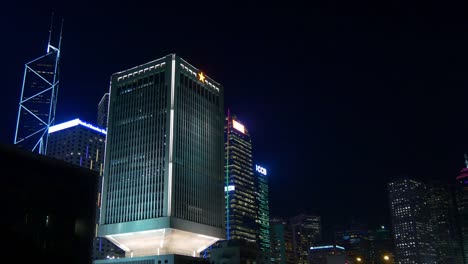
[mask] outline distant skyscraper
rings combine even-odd
[[[461,240],[458,227],[456,223],[456,212],[454,195],[453,194],[448,187],[438,185],[428,186],[427,199],[429,209],[432,228],[433,240],[437,255],[437,263],[444,264],[450,264],[455,263],[459,264],[463,263],[461,244]]]
[[[104,153],[106,133],[106,130],[82,121],[79,118],[56,125],[52,126],[48,130],[49,136],[49,146],[46,155],[63,160],[81,167],[89,168],[100,173],[103,168]]]
[[[430,215],[426,193],[427,189],[426,185],[416,180],[403,178],[389,183],[388,190],[395,248],[395,262],[403,264],[416,263],[436,263],[437,256],[434,246],[432,233],[433,231],[430,220]]]
[[[207,247],[225,236],[224,226],[223,173],[223,127],[224,113],[223,87],[202,72],[173,53],[164,57],[112,75],[104,172],[104,178],[99,235],[107,238],[126,251],[126,257],[134,257],[132,261],[143,260],[143,256],[150,256],[153,260],[163,255],[168,256],[165,260],[174,259],[179,255],[196,256]]]
[[[317,243],[321,241],[322,236],[321,227],[321,218],[320,216],[301,214],[290,219],[290,223],[292,228],[293,238],[293,243],[295,262],[297,264],[308,264],[308,259],[309,249]]]
[[[61,32],[57,47],[51,45],[52,23],[49,38],[46,54],[25,64],[25,68],[17,118],[16,128],[14,140],[14,144],[21,148],[45,155],[47,151],[48,135],[48,128],[54,124],[59,84],[59,66],[61,39]]]
[[[97,122],[98,126],[102,127],[107,129],[108,111],[109,101],[109,93],[105,93],[101,99],[98,105]]]
[[[255,165],[255,174],[256,196],[258,208],[257,219],[258,228],[257,231],[257,241],[261,250],[269,253],[270,249],[270,230],[269,219],[270,221],[269,212],[269,199],[268,180],[267,178],[268,174],[267,169],[259,165]]]
[[[226,233],[227,239],[243,239],[252,242],[256,242],[258,229],[257,219],[258,215],[258,209],[256,197],[255,177],[253,170],[251,138],[247,129],[244,125],[228,112],[225,124],[225,163],[225,179],[226,219]]]
[[[294,257],[293,246],[292,231],[289,224],[284,219],[276,218],[272,218],[270,221],[270,246],[271,244],[270,253],[271,264],[295,264]]]

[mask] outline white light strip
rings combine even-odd
[[[88,123],[84,122],[79,119],[76,119],[69,121],[56,125],[49,127],[48,133],[50,134],[51,133],[66,129],[72,127],[79,125],[80,125],[84,126],[101,133],[105,135],[107,134],[106,130],[95,126]]]
[[[171,216],[172,193],[172,170],[173,148],[173,137],[174,115],[174,107],[175,73],[175,54],[172,55],[171,76],[171,92],[170,119],[170,124],[169,147],[169,157],[168,180],[168,216]]]
[[[70,121],[69,121],[56,125],[49,127],[48,134],[58,131],[78,125],[80,121],[79,119],[75,119]]]

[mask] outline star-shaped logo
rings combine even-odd
[[[206,78],[203,73],[204,72],[201,72],[197,75],[199,76],[199,80],[202,82],[205,82],[205,78]]]

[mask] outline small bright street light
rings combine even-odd
[[[384,258],[384,260],[388,261],[390,259],[388,255],[386,255],[382,258]]]
[[[361,262],[363,260],[359,257],[358,257],[355,259],[359,262]]]

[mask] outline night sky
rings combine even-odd
[[[320,214],[326,229],[336,224],[344,224],[353,220],[372,225],[389,224],[385,182],[397,175],[406,174],[425,180],[437,180],[450,183],[464,165],[463,153],[468,152],[468,22],[463,2],[441,1],[318,1],[288,1],[276,4],[255,2],[231,2],[222,6],[194,1],[169,5],[165,2],[152,1],[148,4],[136,2],[120,5],[114,1],[108,3],[88,1],[58,3],[46,2],[20,2],[3,4],[0,17],[2,61],[0,65],[2,91],[0,143],[12,144],[25,63],[43,54],[46,49],[51,13],[55,13],[55,22],[64,19],[60,84],[56,119],[60,122],[78,117],[96,124],[97,105],[103,94],[108,91],[111,74],[161,57],[174,52],[225,87],[225,106],[243,122],[252,136],[255,161],[269,169],[271,216],[292,216],[302,212]]]

